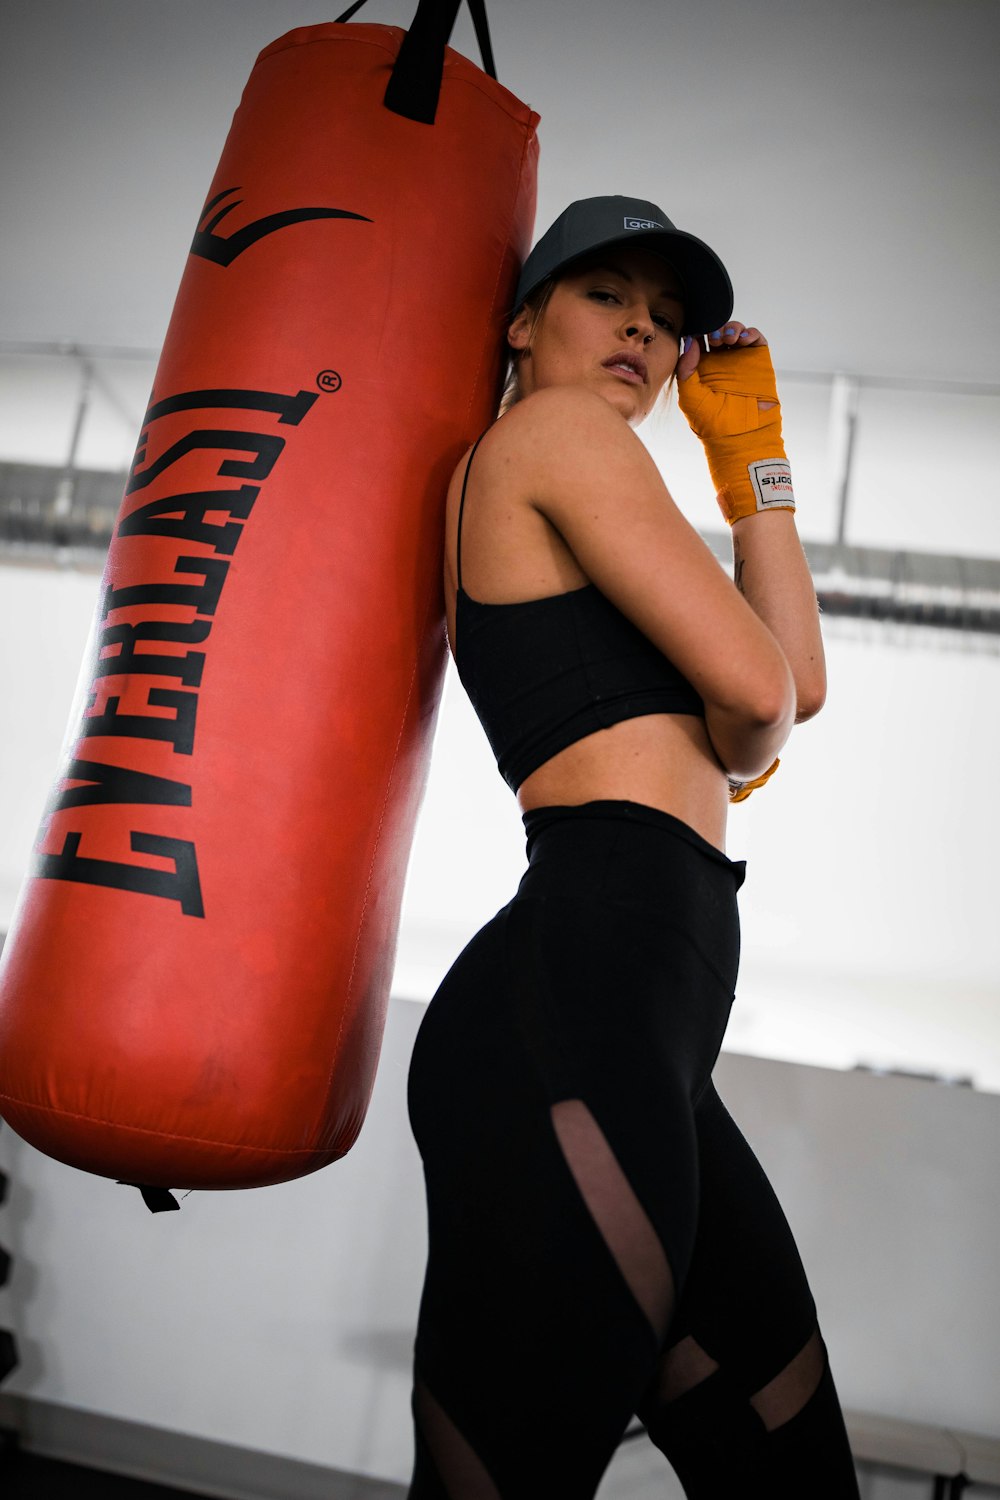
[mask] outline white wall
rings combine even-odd
[[[0,1156],[13,1181],[2,1232],[16,1259],[10,1286],[0,1297],[0,1323],[16,1328],[25,1362],[4,1388],[42,1400],[351,1471],[404,1480],[411,1461],[409,1386],[411,1351],[426,1246],[422,1176],[405,1115],[405,1070],[423,1006],[395,999],[369,1118],[352,1153],[320,1174],[284,1186],[248,1192],[191,1194],[178,1213],[149,1215],[136,1192],[64,1167],[2,1132]],[[1000,1237],[1000,1099],[960,1089],[726,1055],[716,1071],[721,1092],[769,1171],[796,1234],[811,1279],[844,1405],[1000,1435],[995,1394],[1000,1387],[1000,1299],[996,1294],[996,1246]]]

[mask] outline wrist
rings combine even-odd
[[[735,517],[731,524],[732,536],[749,533],[759,530],[754,524],[755,517],[765,512],[753,512],[748,514]],[[768,507],[768,511],[776,515],[784,515],[791,526],[795,528],[795,506],[790,506]],[[779,527],[775,527],[775,534],[779,528]]]
[[[780,760],[776,758],[770,767],[760,776],[752,780],[742,781],[728,777],[730,803],[737,803],[746,800],[753,791],[763,786],[774,773],[780,765]]]
[[[790,468],[781,439],[780,428],[773,434],[754,432],[714,441],[705,445],[706,456],[720,510],[730,526],[741,519],[775,509],[796,510]]]

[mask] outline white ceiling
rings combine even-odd
[[[675,0],[491,0],[488,6],[500,80],[542,114],[539,231],[571,198],[620,191],[656,200],[675,222],[708,240],[728,263],[737,291],[737,314],[765,328],[782,368],[1000,383],[1000,300],[996,293],[1000,216],[1000,113],[996,106],[1000,7],[995,0]],[[240,90],[259,49],[286,30],[336,18],[337,0],[4,0],[0,16],[0,197],[3,225],[0,337],[159,347],[189,243]],[[416,0],[370,0],[357,20],[409,24]],[[458,49],[479,58],[464,6],[453,40]]]

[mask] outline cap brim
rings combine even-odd
[[[681,281],[684,295],[684,318],[681,332],[688,334],[707,333],[718,328],[731,317],[734,301],[732,284],[721,260],[709,246],[696,237],[680,230],[649,230],[617,235],[589,246],[587,250],[547,269],[539,266],[539,274],[530,276],[530,284],[518,285],[515,310],[521,306],[534,289],[551,275],[565,273],[577,261],[593,258],[594,254],[612,246],[638,246],[658,254],[672,267]]]

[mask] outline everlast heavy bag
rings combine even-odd
[[[537,115],[446,43],[459,0],[422,1],[412,28],[333,23],[291,31],[260,53],[237,111],[188,258],[106,564],[59,778],[48,803],[3,957],[0,997],[0,1111],[23,1138],[63,1163],[146,1187],[254,1187],[299,1177],[345,1154],[359,1132],[371,1094],[390,987],[405,870],[426,776],[446,657],[441,573],[445,490],[455,463],[496,410],[505,322],[534,218]]]

